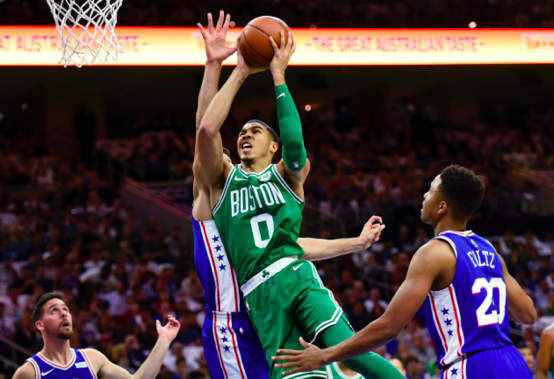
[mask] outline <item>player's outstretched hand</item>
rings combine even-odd
[[[197,25],[201,33],[205,43],[206,49],[207,62],[214,62],[221,63],[236,51],[238,47],[229,47],[226,42],[226,37],[231,18],[230,13],[225,17],[224,11],[220,11],[219,18],[215,30],[213,24],[212,14],[208,12],[208,32],[206,32],[202,25],[199,22]]]
[[[258,67],[253,67],[247,64],[239,49],[237,51],[237,65],[236,69],[240,71],[243,75],[247,76],[260,72],[265,71],[269,68],[268,67],[256,68]],[[237,40],[237,46],[240,46],[241,41],[241,37],[239,36]]]
[[[166,338],[170,342],[174,340],[177,334],[180,329],[180,323],[172,316],[168,316],[168,323],[162,327],[160,321],[156,319],[156,327],[159,337]]]
[[[372,216],[369,221],[365,224],[363,229],[359,237],[365,246],[366,250],[373,243],[379,241],[381,233],[385,228],[385,226],[382,222],[382,218],[378,216]]]
[[[312,371],[321,368],[324,364],[322,357],[322,350],[315,346],[304,341],[301,337],[300,342],[305,349],[301,351],[284,349],[281,349],[276,352],[280,355],[272,357],[272,360],[278,362],[288,362],[286,363],[279,363],[274,366],[277,368],[293,369],[283,372],[284,376],[296,373]]]
[[[284,85],[284,77],[285,71],[288,66],[290,60],[292,56],[296,49],[296,44],[293,38],[291,30],[288,33],[288,39],[285,44],[285,34],[284,30],[281,30],[280,35],[280,45],[279,47],[271,36],[269,38],[271,43],[274,50],[274,56],[270,64],[270,69],[275,81],[276,85],[282,81]]]

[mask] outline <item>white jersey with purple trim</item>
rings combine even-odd
[[[465,369],[464,358],[476,352],[495,349],[512,344],[510,338],[506,286],[503,276],[503,267],[499,257],[491,243],[469,231],[462,232],[446,231],[435,238],[449,244],[456,256],[457,264],[455,275],[451,284],[443,290],[430,292],[423,306],[428,329],[435,345],[440,370],[457,363],[462,373]]]
[[[97,376],[89,358],[84,350],[71,349],[72,355],[72,359],[65,365],[61,365],[50,360],[40,353],[37,354],[26,360],[33,366],[35,373],[35,379],[97,379]]]

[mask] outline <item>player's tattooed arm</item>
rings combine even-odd
[[[278,350],[279,356],[273,357],[274,361],[289,363],[279,363],[275,367],[291,369],[284,372],[284,376],[299,372],[311,371],[328,364],[334,362],[347,360],[368,352],[393,340],[414,316],[425,300],[435,281],[439,279],[445,268],[454,265],[456,260],[448,245],[438,241],[432,241],[419,249],[412,259],[406,278],[393,298],[383,316],[376,320],[347,340],[335,346],[321,350],[316,347],[301,340],[302,345],[307,349],[302,351],[288,350]]]
[[[381,217],[373,215],[365,225],[359,237],[355,238],[347,238],[331,240],[308,238],[299,238],[298,242],[305,252],[303,259],[311,261],[317,261],[334,258],[343,255],[359,252],[368,249],[373,243],[378,241],[381,233],[385,227],[382,223]]]
[[[220,11],[218,22],[214,29],[212,14],[208,12],[208,30],[206,31],[200,23],[197,24],[204,41],[206,49],[206,61],[203,79],[199,95],[197,112],[196,117],[196,126],[198,128],[207,109],[213,98],[217,93],[222,63],[226,59],[236,51],[237,47],[228,46],[226,39],[227,32],[230,24],[231,17],[228,13],[226,17],[224,11]]]
[[[537,313],[532,300],[510,274],[503,259],[500,254],[497,254],[502,263],[504,280],[506,282],[507,298],[509,312],[512,319],[523,324],[533,324],[537,318]]]
[[[554,340],[554,327],[550,327],[543,331],[540,339],[540,347],[537,355],[536,368],[536,379],[547,379],[549,378],[548,374],[551,370],[552,360],[553,356]]]

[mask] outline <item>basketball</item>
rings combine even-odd
[[[289,27],[283,21],[278,18],[269,16],[261,16],[250,21],[243,30],[241,38],[240,50],[244,58],[249,65],[253,67],[268,67],[274,55],[274,51],[269,39],[270,35],[279,47],[281,42],[280,31],[285,30],[285,44],[288,38]]]

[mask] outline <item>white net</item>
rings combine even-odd
[[[115,34],[115,28],[117,21],[117,13],[122,4],[123,0],[47,0],[54,17],[57,30],[60,36],[63,56],[59,63],[63,63],[65,67],[73,63],[79,68],[84,64],[92,64],[97,60],[106,63],[109,58],[117,62],[118,54],[123,52]]]

